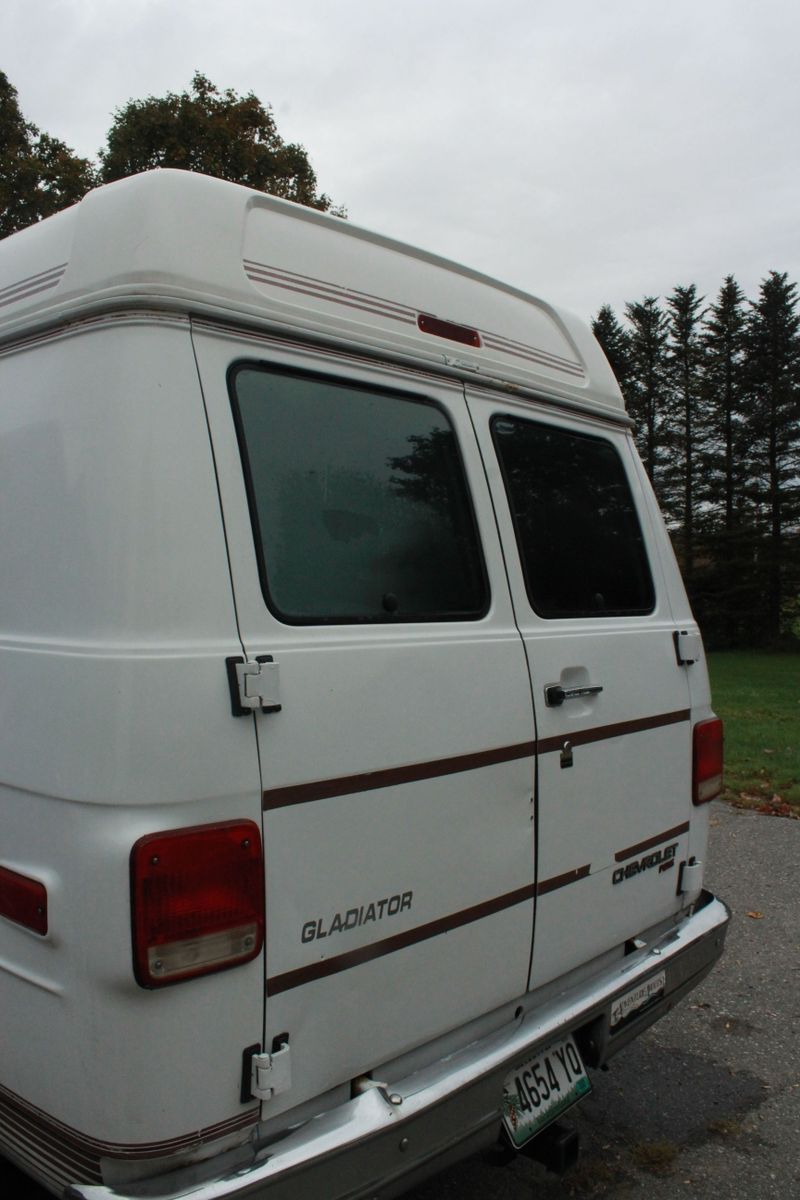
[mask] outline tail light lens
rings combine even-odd
[[[46,934],[48,929],[47,904],[47,890],[41,882],[8,869],[0,867],[0,915],[41,935]]]
[[[723,784],[723,724],[721,719],[715,717],[698,723],[693,730],[693,786],[692,797],[694,805],[701,805],[713,799],[721,793]]]
[[[138,984],[148,988],[157,988],[248,962],[259,955],[264,941],[264,872],[259,829],[252,821],[243,820],[167,831],[140,838],[131,851],[132,926],[134,967]]]

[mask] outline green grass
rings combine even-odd
[[[712,652],[708,657],[714,709],[723,719],[725,727],[725,798],[737,805],[788,816],[800,816],[800,654],[769,654],[746,651]]]

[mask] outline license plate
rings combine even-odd
[[[573,1104],[592,1090],[573,1037],[567,1037],[551,1045],[510,1073],[504,1082],[503,1117],[505,1128],[514,1146],[520,1147]]]
[[[663,971],[655,975],[613,1002],[611,1010],[610,1025],[612,1029],[623,1022],[627,1017],[641,1010],[652,1001],[664,993],[666,981],[666,975]]]

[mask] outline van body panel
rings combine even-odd
[[[0,981],[3,1015],[1,1079],[14,1124],[30,1121],[33,1138],[45,1117],[101,1144],[158,1144],[231,1119],[251,1125],[253,1106],[240,1107],[241,1046],[259,1040],[263,1023],[262,962],[241,968],[235,990],[221,975],[198,981],[187,993],[152,993],[139,988],[132,975],[129,857],[136,838],[158,830],[261,814],[257,748],[253,725],[218,718],[230,710],[224,658],[240,651],[213,462],[187,323],[156,314],[115,321],[99,320],[0,355],[0,560],[4,565],[0,602],[0,742],[1,866],[44,883],[48,897],[48,932],[43,936],[0,918]],[[36,1112],[25,1117],[18,1096]]]
[[[704,658],[680,664],[673,638],[698,633],[657,506],[634,447],[620,391],[596,341],[578,318],[470,269],[310,209],[187,172],[157,171],[100,188],[72,209],[0,242],[0,1149],[53,1192],[87,1200],[192,1190],[199,1200],[326,1193],[336,1200],[397,1194],[414,1178],[499,1136],[505,1076],[554,1040],[571,1036],[591,1065],[600,1065],[686,993],[720,957],[729,913],[701,887],[709,810],[691,806],[692,727],[713,715]],[[238,907],[214,860],[184,861],[151,913],[154,943],[188,964],[177,981],[135,970],[134,944],[144,885],[131,888],[135,844],[153,834],[230,834],[235,821],[261,827],[265,897],[263,952],[225,951],[225,914],[246,912],[261,939],[261,866],[251,908]],[[14,907],[20,880],[40,905],[33,920]]]
[[[693,727],[699,722],[713,717],[711,691],[705,651],[681,576],[675,553],[651,484],[640,458],[631,442],[629,449],[632,473],[638,481],[642,504],[647,512],[650,524],[654,557],[658,558],[662,575],[664,592],[674,621],[674,631],[684,631],[699,638],[699,657],[696,661],[684,667]],[[688,850],[688,857],[704,864],[707,859],[710,820],[708,804],[697,807],[692,806]]]
[[[677,911],[684,902],[677,887],[678,865],[687,859],[691,816],[691,711],[686,668],[678,665],[673,640],[674,624],[659,557],[653,552],[648,511],[637,497],[640,488],[631,468],[629,434],[573,415],[552,415],[544,405],[534,406],[480,394],[473,389],[468,396],[491,485],[518,626],[528,654],[537,736],[537,924],[530,982],[532,989],[577,966],[593,950],[598,953],[633,936],[637,922],[652,923]],[[627,485],[647,550],[654,590],[650,612],[632,615],[540,616],[531,603],[512,513],[513,497],[506,487],[490,426],[504,416],[532,429],[551,430],[612,451]],[[593,461],[575,463],[575,478],[565,480],[565,492],[574,485],[576,505]],[[546,692],[554,687],[598,690],[550,704]],[[558,558],[533,562],[529,568],[543,574],[570,567]],[[620,875],[627,867],[660,858],[634,875]]]
[[[533,721],[524,655],[513,621],[502,561],[493,546],[491,509],[461,388],[396,371],[340,362],[266,342],[262,346],[197,329],[195,345],[215,448],[242,641],[249,659],[269,653],[279,665],[281,711],[256,715],[264,793],[264,833],[267,900],[267,1008],[265,1045],[288,1030],[293,1058],[293,1093],[265,1104],[265,1116],[400,1054],[519,995],[527,978],[533,918],[534,850],[533,795]],[[471,498],[487,561],[490,610],[477,620],[287,626],[270,612],[258,574],[256,549],[226,380],[238,361],[278,365],[381,389],[388,405],[421,399],[438,405],[455,430],[470,480]],[[419,1004],[419,979],[425,979],[425,1003]],[[373,1013],[366,1027],[358,1013]]]
[[[0,652],[4,682],[0,742],[4,784],[71,801],[145,803],[236,793],[257,760],[251,738],[237,725],[225,730],[225,747],[198,738],[198,729],[210,727],[228,701],[223,659],[240,650],[211,452],[187,325],[153,319],[104,323],[3,356],[0,416],[3,504],[0,510],[0,543],[6,580],[0,601]],[[34,728],[51,753],[31,755],[28,731]]]

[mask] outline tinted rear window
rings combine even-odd
[[[623,464],[614,446],[605,439],[510,416],[497,416],[491,422],[492,436],[501,467],[510,506],[530,605],[541,616],[551,618],[632,615],[653,611],[654,591],[642,534]]]
[[[489,596],[471,503],[455,433],[446,414],[435,403],[335,380],[242,364],[231,373],[231,388],[265,598],[275,613],[290,623],[385,622],[479,618],[486,610]]]

